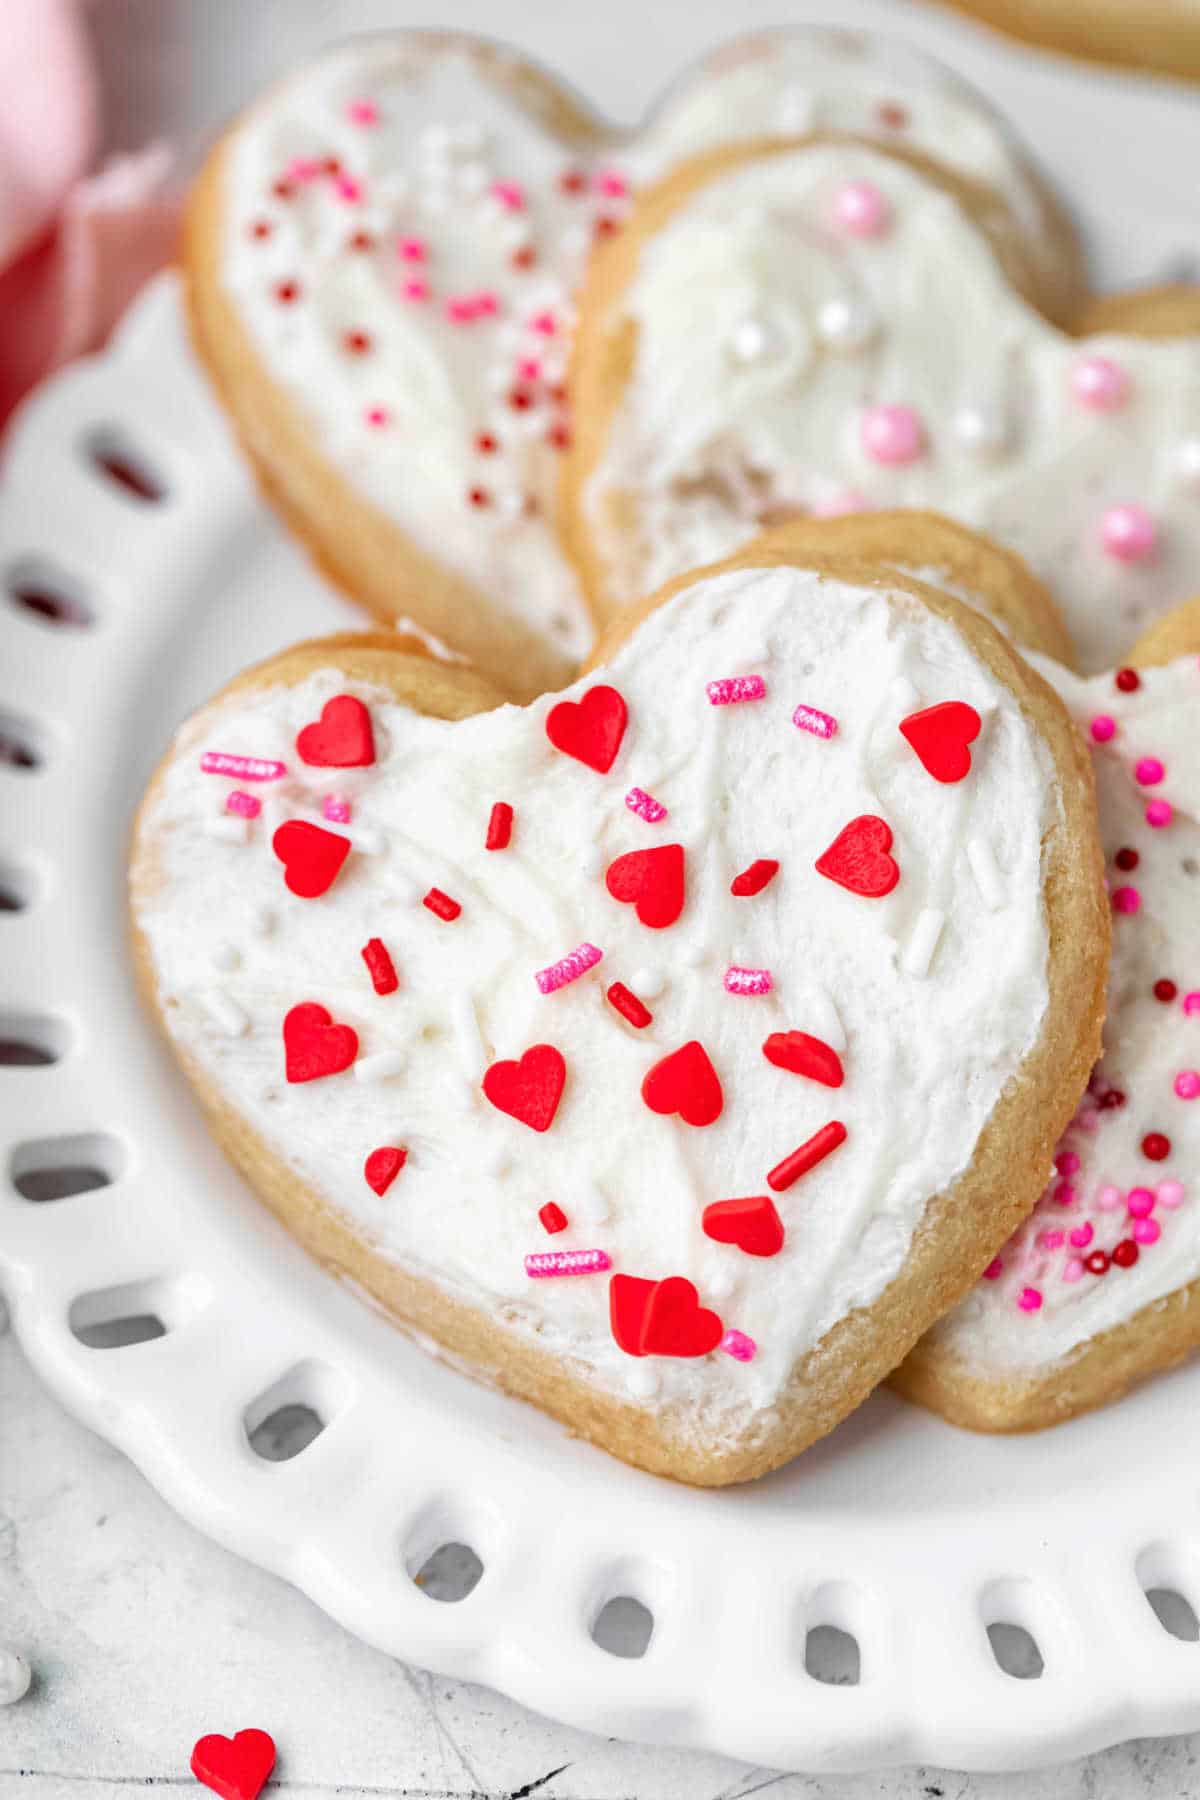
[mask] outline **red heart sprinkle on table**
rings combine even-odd
[[[246,1729],[236,1733],[232,1739],[219,1734],[210,1734],[199,1739],[192,1750],[190,1766],[195,1778],[225,1800],[256,1800],[274,1767],[276,1750],[273,1740],[266,1732],[256,1729]]]
[[[768,1186],[775,1192],[785,1191],[798,1179],[822,1161],[846,1140],[847,1130],[843,1123],[837,1120],[828,1122],[772,1169],[766,1177]]]
[[[705,1234],[714,1241],[735,1246],[747,1254],[758,1257],[769,1257],[778,1253],[784,1242],[784,1227],[772,1200],[764,1195],[713,1202],[705,1207],[702,1216],[702,1227]]]
[[[900,873],[898,865],[889,853],[893,840],[892,831],[884,820],[874,815],[862,815],[849,822],[815,863],[818,872],[852,892],[867,897],[883,897],[897,885]]]
[[[405,1165],[407,1158],[407,1149],[397,1146],[381,1146],[370,1153],[365,1160],[364,1176],[367,1183],[378,1196],[382,1197]]]
[[[296,737],[296,749],[302,760],[311,766],[340,767],[368,766],[376,761],[370,712],[361,701],[349,695],[340,695],[324,704],[319,720],[304,726]]]
[[[627,705],[620,693],[610,686],[602,685],[589,689],[578,702],[563,701],[554,706],[545,718],[546,735],[555,748],[601,773],[607,773],[615,761],[627,724]]]
[[[493,804],[490,814],[485,841],[486,850],[495,851],[507,848],[511,840],[514,813],[512,806],[505,802],[499,801]]]
[[[644,1078],[641,1090],[645,1103],[653,1112],[663,1115],[678,1114],[685,1123],[698,1127],[708,1126],[720,1116],[723,1106],[723,1095],[718,1075],[699,1040],[691,1040],[653,1065]]]
[[[780,865],[778,861],[773,859],[758,859],[733,879],[730,886],[731,894],[738,897],[749,897],[757,894],[766,887],[778,871]]]
[[[553,1235],[559,1233],[567,1227],[568,1221],[566,1214],[560,1206],[553,1202],[547,1202],[539,1209],[538,1218],[547,1234]]]
[[[337,876],[352,847],[348,838],[305,821],[291,820],[279,826],[272,837],[272,849],[285,868],[285,884],[289,891],[301,898],[318,898],[328,890]]]
[[[606,872],[605,880],[609,893],[620,902],[634,904],[639,922],[653,929],[663,929],[674,923],[682,913],[685,897],[685,852],[680,844],[671,844],[626,853],[616,858]]]
[[[844,1071],[840,1058],[833,1048],[820,1039],[807,1033],[795,1030],[773,1033],[765,1040],[762,1049],[767,1060],[775,1066],[835,1088],[843,1085]]]
[[[517,1060],[500,1061],[490,1066],[483,1078],[482,1091],[494,1107],[538,1132],[546,1132],[553,1121],[565,1085],[566,1065],[561,1053],[552,1045],[540,1044],[530,1048]]]
[[[398,990],[399,982],[392,958],[382,940],[376,937],[368,940],[361,953],[371,978],[376,994],[387,995]]]
[[[642,1029],[652,1022],[653,1015],[640,999],[621,982],[613,982],[607,990],[606,996],[610,1004],[636,1029]]]
[[[283,1022],[286,1079],[291,1083],[305,1082],[341,1072],[354,1062],[358,1051],[358,1034],[349,1026],[334,1023],[328,1010],[320,1004],[310,1002],[296,1005],[289,1010]]]
[[[971,770],[971,744],[978,736],[981,729],[981,717],[974,708],[960,700],[939,703],[910,715],[900,723],[899,729],[931,776],[940,783],[951,784],[962,780]]]

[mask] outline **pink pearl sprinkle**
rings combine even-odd
[[[537,1279],[564,1276],[577,1276],[609,1270],[612,1266],[610,1254],[600,1249],[536,1253],[525,1256],[525,1268],[528,1276]]]
[[[983,1279],[995,1281],[1001,1274],[1004,1266],[1001,1258],[995,1257],[983,1272]]]
[[[405,298],[411,301],[420,302],[428,300],[430,296],[430,286],[425,280],[418,278],[410,278],[402,284],[402,293]]]
[[[719,1347],[724,1352],[740,1362],[749,1362],[757,1355],[757,1343],[746,1334],[732,1328],[726,1331],[720,1342]]]
[[[373,428],[379,429],[386,426],[390,421],[390,415],[387,409],[381,406],[371,406],[365,409],[364,416],[366,423]]]
[[[1061,1277],[1064,1282],[1073,1283],[1080,1279],[1084,1271],[1084,1263],[1078,1258],[1072,1258],[1067,1261],[1062,1270]]]
[[[1042,1293],[1036,1287],[1028,1286],[1022,1289],[1018,1297],[1017,1303],[1021,1310],[1031,1312],[1040,1309],[1043,1303]]]
[[[764,968],[749,968],[730,966],[726,971],[724,977],[724,989],[731,994],[742,995],[765,995],[772,990],[772,977],[770,971]]]
[[[1091,1242],[1094,1235],[1094,1229],[1090,1222],[1085,1222],[1084,1224],[1074,1228],[1069,1235],[1069,1243],[1076,1248],[1086,1248]]]
[[[549,994],[577,979],[597,964],[602,958],[603,952],[590,943],[585,942],[554,964],[535,973],[535,981],[541,993]]]
[[[1155,1194],[1152,1190],[1142,1187],[1136,1187],[1129,1190],[1126,1203],[1129,1215],[1134,1218],[1147,1218],[1154,1209],[1156,1198]]]
[[[668,809],[646,792],[638,787],[632,787],[625,797],[625,805],[631,811],[651,823],[657,823],[667,817]]]
[[[1154,785],[1163,779],[1165,775],[1165,766],[1158,758],[1146,757],[1138,760],[1135,766],[1135,777],[1141,785]]]
[[[1156,1197],[1159,1204],[1169,1210],[1173,1210],[1181,1204],[1185,1197],[1184,1185],[1177,1180],[1168,1180],[1159,1184],[1156,1190]]]
[[[415,263],[424,263],[428,256],[428,246],[425,240],[414,237],[401,238],[397,245],[398,256],[405,261]]]
[[[1131,563],[1147,560],[1154,552],[1157,545],[1157,531],[1154,521],[1145,508],[1135,504],[1125,504],[1110,508],[1103,515],[1100,524],[1100,539],[1106,553],[1118,560]]]
[[[523,188],[517,183],[509,181],[498,181],[492,184],[491,193],[504,209],[511,211],[521,211],[525,205],[525,194]]]
[[[351,122],[363,127],[370,127],[376,125],[379,119],[379,113],[378,108],[374,102],[366,99],[359,99],[350,102],[347,108],[347,116]]]
[[[795,708],[792,717],[794,725],[798,728],[826,740],[831,739],[838,732],[838,722],[835,717],[817,709],[808,706],[802,703]]]
[[[1200,1012],[1200,991],[1192,991],[1183,996],[1182,1008],[1186,1016],[1191,1016]]]
[[[1080,1159],[1077,1153],[1070,1151],[1062,1151],[1054,1158],[1054,1166],[1061,1175],[1067,1177],[1077,1172],[1080,1166]]]
[[[1147,824],[1153,828],[1160,829],[1168,825],[1171,821],[1173,814],[1172,808],[1169,802],[1162,800],[1155,800],[1148,803],[1145,812]]]
[[[847,234],[858,237],[871,237],[879,235],[889,223],[890,209],[883,193],[871,183],[862,180],[843,184],[834,199],[833,214],[836,222]]]
[[[1174,1090],[1177,1096],[1184,1100],[1191,1100],[1200,1095],[1200,1072],[1192,1070],[1185,1070],[1177,1074],[1174,1081]]]
[[[1124,886],[1115,890],[1112,896],[1113,905],[1118,912],[1128,915],[1134,914],[1139,910],[1141,903],[1140,891],[1131,886]]]
[[[860,419],[860,442],[865,453],[874,461],[888,465],[904,465],[916,460],[923,452],[925,440],[921,421],[914,410],[905,406],[885,404],[866,408]]]
[[[1132,1227],[1132,1236],[1137,1243],[1149,1245],[1157,1242],[1161,1234],[1161,1227],[1153,1218],[1138,1219]]]
[[[261,800],[257,797],[240,790],[233,790],[227,795],[226,808],[228,812],[247,819],[257,818],[261,811]]]
[[[322,806],[322,813],[327,820],[337,823],[349,823],[351,818],[351,804],[345,797],[331,794],[325,797]]]
[[[1062,1247],[1066,1240],[1066,1234],[1060,1230],[1052,1230],[1039,1233],[1036,1241],[1038,1247],[1047,1250],[1054,1250]]]
[[[1116,722],[1111,716],[1102,714],[1094,717],[1090,722],[1090,733],[1094,741],[1100,743],[1107,742],[1113,738],[1116,732]]]
[[[1095,1203],[1099,1211],[1113,1211],[1120,1207],[1123,1198],[1121,1190],[1113,1184],[1105,1184],[1097,1192]]]
[[[706,684],[706,692],[711,705],[720,706],[762,699],[766,692],[765,681],[761,675],[714,679]]]
[[[1129,392],[1129,378],[1125,370],[1109,359],[1101,356],[1092,356],[1079,359],[1071,372],[1071,389],[1077,401],[1091,410],[1104,411],[1115,410],[1124,404]]]

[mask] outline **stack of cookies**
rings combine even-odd
[[[374,630],[299,645],[242,674],[178,732],[141,807],[130,884],[139,979],[222,1145],[294,1236],[436,1350],[639,1467],[707,1486],[757,1477],[825,1434],[885,1379],[960,1423],[995,1430],[1048,1424],[1101,1402],[1200,1343],[1200,967],[1192,922],[1200,886],[1200,519],[1200,300],[1179,290],[1089,300],[1071,230],[1017,144],[981,101],[919,57],[844,34],[788,31],[740,41],[707,61],[635,135],[616,133],[524,58],[457,34],[397,34],[342,47],[265,95],[216,147],[196,186],[184,262],[193,339],[269,498],[331,576],[376,616]]]

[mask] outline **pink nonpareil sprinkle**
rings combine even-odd
[[[1116,722],[1111,716],[1102,714],[1094,717],[1090,722],[1090,733],[1094,742],[1101,743],[1110,741],[1116,733]]]
[[[1181,1005],[1185,1015],[1190,1016],[1200,1013],[1200,991],[1191,991],[1184,995]]]
[[[533,357],[517,358],[515,368],[518,379],[528,382],[536,382],[541,378],[542,366],[540,359]]]
[[[1127,915],[1135,914],[1140,908],[1141,902],[1140,892],[1134,887],[1130,886],[1124,886],[1113,891],[1112,902],[1115,909],[1122,914]]]
[[[595,186],[598,191],[606,196],[615,198],[624,197],[629,191],[628,182],[625,176],[615,169],[607,169],[599,172],[595,178]]]
[[[553,313],[547,310],[543,310],[532,317],[529,322],[529,328],[540,335],[551,336],[557,332],[557,322]]]
[[[1144,1218],[1149,1216],[1155,1207],[1156,1196],[1152,1190],[1141,1187],[1136,1187],[1129,1190],[1126,1203],[1128,1213],[1135,1218]]]
[[[711,706],[721,706],[762,699],[766,692],[765,681],[760,675],[716,679],[706,684],[706,692]]]
[[[414,302],[422,302],[429,299],[431,291],[429,285],[424,279],[413,277],[404,281],[401,290],[403,297]]]
[[[1092,1241],[1094,1234],[1094,1229],[1089,1221],[1071,1230],[1069,1237],[1069,1243],[1076,1248],[1086,1248]]]
[[[272,781],[280,779],[287,774],[286,765],[280,761],[229,754],[218,751],[206,751],[201,755],[200,766],[203,772],[245,781]]]
[[[1117,1209],[1123,1202],[1122,1190],[1114,1184],[1105,1184],[1098,1190],[1095,1200],[1096,1207],[1102,1211],[1112,1211]]]
[[[792,716],[793,724],[799,729],[826,740],[830,739],[836,735],[838,730],[838,722],[835,717],[805,704],[800,704],[795,709]]]
[[[1159,1184],[1156,1190],[1156,1197],[1158,1204],[1170,1210],[1177,1208],[1183,1201],[1185,1197],[1185,1190],[1183,1184],[1177,1180],[1168,1180]]]
[[[1039,1289],[1028,1285],[1020,1291],[1017,1302],[1020,1309],[1027,1312],[1032,1312],[1040,1309],[1043,1303],[1043,1297]]]
[[[387,409],[381,406],[369,406],[364,413],[364,417],[367,424],[374,429],[380,429],[388,425],[390,421],[390,415]]]
[[[510,211],[521,211],[525,206],[525,194],[523,189],[518,183],[510,181],[497,181],[492,184],[491,194],[504,209]]]
[[[1173,814],[1171,804],[1165,800],[1157,799],[1148,803],[1145,810],[1145,816],[1147,823],[1151,828],[1160,829],[1168,825],[1171,821]]]
[[[728,993],[738,995],[766,995],[772,990],[772,976],[768,969],[731,966],[726,971],[724,977],[724,988]]]
[[[362,127],[372,127],[379,122],[379,113],[377,105],[369,99],[357,99],[350,102],[347,107],[347,116],[351,122]]]
[[[1174,1080],[1174,1092],[1179,1098],[1189,1101],[1196,1099],[1200,1094],[1200,1072],[1193,1070],[1183,1070],[1178,1073]]]
[[[1151,1218],[1145,1218],[1136,1220],[1131,1229],[1131,1235],[1138,1244],[1149,1245],[1157,1242],[1161,1234],[1161,1228],[1157,1221]]]
[[[1066,1240],[1066,1234],[1060,1230],[1041,1231],[1036,1240],[1038,1248],[1049,1250],[1061,1248]]]
[[[250,820],[260,815],[262,803],[258,797],[239,790],[233,790],[227,795],[225,811]]]
[[[451,296],[446,303],[446,315],[453,323],[471,323],[481,318],[495,316],[499,309],[498,296],[492,290],[481,290],[474,293]]]
[[[1068,1260],[1062,1269],[1061,1276],[1062,1280],[1067,1283],[1074,1283],[1080,1279],[1084,1271],[1084,1265],[1081,1259],[1074,1257]]]
[[[534,978],[540,992],[547,995],[574,981],[598,964],[604,952],[586,941],[557,962],[535,973]]]
[[[350,822],[352,809],[349,800],[342,796],[336,795],[327,795],[324,800],[322,806],[322,813],[325,818],[332,822],[345,824]]]
[[[732,1328],[726,1331],[720,1342],[719,1348],[739,1362],[749,1362],[757,1355],[757,1343],[745,1333]]]
[[[535,1253],[525,1256],[525,1269],[528,1276],[537,1279],[567,1276],[580,1276],[609,1270],[612,1266],[610,1254],[600,1248],[583,1250]]]
[[[646,792],[638,787],[632,787],[625,796],[625,805],[629,810],[651,823],[658,823],[667,817],[668,809]]]
[[[1154,785],[1163,780],[1166,772],[1164,765],[1160,759],[1153,757],[1139,758],[1135,766],[1135,777],[1141,785]]]
[[[1053,1190],[1052,1197],[1055,1203],[1061,1206],[1068,1207],[1072,1205],[1076,1198],[1076,1189],[1066,1180],[1057,1183]]]
[[[397,253],[401,260],[412,263],[424,263],[428,256],[428,245],[424,239],[413,237],[409,237],[400,239],[397,245]]]
[[[1080,1159],[1077,1153],[1070,1151],[1062,1151],[1054,1158],[1054,1166],[1060,1175],[1067,1177],[1077,1172],[1080,1166]]]
[[[341,174],[335,179],[335,188],[340,199],[349,204],[356,203],[362,199],[364,190],[362,183],[352,176]]]
[[[996,1257],[989,1264],[983,1272],[983,1278],[990,1281],[997,1280],[1002,1273],[1004,1265],[1000,1258]]]

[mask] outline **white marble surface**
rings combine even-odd
[[[1200,1796],[1199,1739],[1129,1745],[1070,1767],[1025,1776],[969,1777],[930,1770],[845,1778],[803,1777],[596,1739],[547,1723],[492,1693],[402,1667],[356,1643],[289,1587],[212,1546],[178,1521],[122,1457],[73,1422],[39,1386],[10,1334],[0,1338],[0,1639],[28,1655],[36,1674],[29,1697],[0,1713],[0,1800],[109,1800],[150,1786],[194,1792],[186,1761],[197,1735],[252,1724],[271,1730],[281,1750],[274,1788],[319,1800],[362,1794],[503,1800],[733,1800],[768,1791],[780,1800],[1116,1800]],[[1057,80],[1052,64],[996,53],[985,38],[893,0],[794,0],[785,8],[760,0],[666,0],[651,12],[631,0],[590,8],[565,0],[279,0],[107,0],[94,12],[111,98],[111,143],[128,147],[159,131],[179,139],[187,157],[213,125],[276,68],[346,30],[438,20],[523,42],[620,116],[633,118],[673,69],[733,29],[806,18],[891,26],[936,50],[991,87],[1013,117],[1045,112],[1045,85]],[[1041,151],[1076,192],[1085,192],[1088,138],[1067,106]],[[1169,221],[1156,235],[1152,213],[1138,240],[1139,267],[1116,267],[1104,253],[1102,195],[1083,209],[1100,234],[1101,265],[1128,280],[1157,274],[1171,249]],[[1130,179],[1149,178],[1129,143]]]

